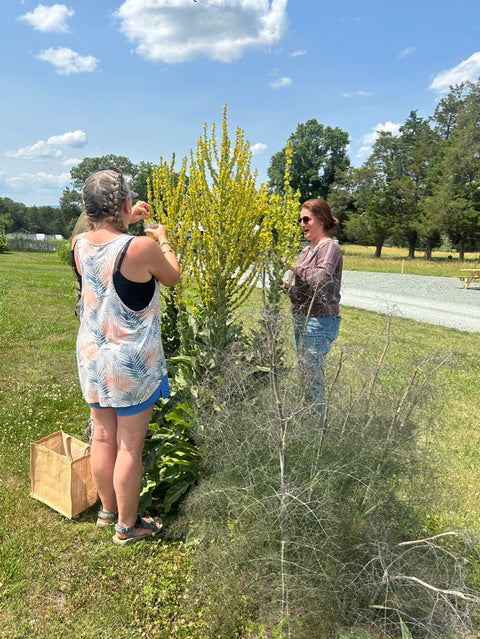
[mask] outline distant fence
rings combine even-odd
[[[16,238],[7,238],[8,247],[10,251],[29,252],[55,252],[59,244],[59,241],[51,240],[35,240],[18,237]]]

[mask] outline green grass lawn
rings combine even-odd
[[[29,497],[29,443],[61,428],[80,437],[89,414],[77,382],[75,347],[77,321],[73,314],[74,288],[70,269],[50,254],[16,253],[0,255],[0,460],[0,636],[15,639],[31,637],[49,638],[138,637],[182,639],[205,639],[201,608],[189,594],[191,552],[179,541],[144,542],[127,549],[114,547],[110,540],[113,531],[94,529],[95,508],[70,521]],[[439,352],[452,353],[451,361],[439,374],[438,383],[441,390],[441,410],[431,415],[434,442],[438,457],[437,478],[441,494],[437,512],[431,512],[431,529],[480,528],[480,435],[478,412],[480,401],[480,336],[395,318],[391,330],[392,348],[400,366],[407,366],[412,358],[424,359]],[[336,348],[359,347],[367,343],[382,347],[386,318],[360,309],[343,308],[341,330]],[[398,254],[376,260],[353,253],[353,247],[345,247],[345,269],[369,270],[392,263],[398,268],[403,258]],[[422,260],[414,261],[423,274],[456,275],[461,265],[442,257],[435,272]],[[260,311],[258,292],[249,301],[246,314],[253,317]]]
[[[431,260],[425,260],[422,251],[415,251],[415,259],[407,259],[408,252],[405,248],[383,247],[381,257],[377,259],[374,258],[374,247],[351,245],[342,245],[342,250],[344,257],[344,268],[348,270],[382,272],[391,273],[401,273],[418,275],[442,276],[447,277],[451,276],[458,277],[461,273],[461,269],[470,267],[475,268],[480,268],[479,253],[466,253],[463,262],[459,261],[456,253],[438,250],[434,251]]]

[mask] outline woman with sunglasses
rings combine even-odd
[[[320,414],[324,412],[323,364],[332,342],[337,338],[340,324],[339,302],[343,260],[339,243],[330,236],[338,224],[326,201],[317,198],[308,200],[301,205],[299,221],[304,237],[309,243],[302,251],[289,272],[285,282],[291,303],[296,361],[303,379],[306,384],[306,395]]]
[[[142,450],[153,407],[160,396],[168,396],[165,361],[161,340],[158,282],[171,288],[179,281],[179,267],[164,226],[146,230],[147,236],[131,237],[127,232],[128,225],[148,217],[149,205],[140,201],[132,207],[132,193],[120,171],[116,169],[98,170],[88,177],[83,188],[83,201],[87,231],[72,238],[72,263],[81,287],[79,318],[80,324],[77,340],[77,360],[82,393],[90,407],[93,429],[91,452],[92,474],[101,503],[96,525],[101,528],[116,522],[113,543],[123,545],[157,535],[161,528],[161,520],[137,515],[142,473]]]

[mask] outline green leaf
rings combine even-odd
[[[408,628],[405,623],[401,620],[400,621],[401,635],[402,639],[413,639],[413,638]]]

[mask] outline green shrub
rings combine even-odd
[[[200,454],[192,435],[191,417],[187,404],[178,404],[174,398],[163,403],[163,410],[156,408],[143,451],[143,465],[142,488],[139,507],[142,512],[146,510],[154,511],[163,517],[164,523],[168,523],[176,514],[179,503],[199,478]],[[170,403],[170,410],[166,408]]]
[[[63,264],[70,264],[70,241],[61,241],[56,244],[56,254],[59,260]]]
[[[0,253],[5,253],[9,251],[9,247],[4,233],[3,230],[0,230]]]

